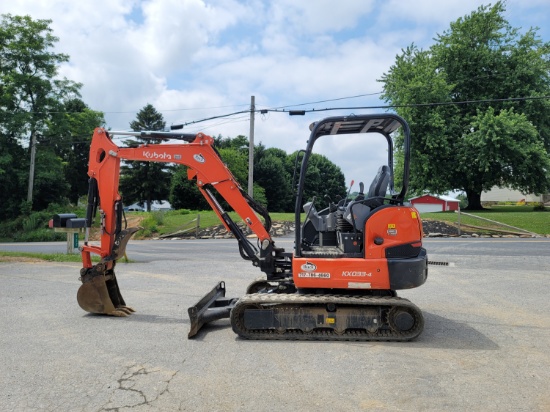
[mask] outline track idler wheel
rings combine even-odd
[[[416,322],[414,314],[405,309],[401,308],[393,308],[388,315],[388,320],[391,327],[394,331],[399,332],[405,332],[410,331],[414,327]]]
[[[136,311],[132,308],[126,305],[121,295],[113,269],[105,270],[105,263],[100,263],[88,269],[85,268],[81,270],[81,278],[82,284],[77,293],[77,300],[81,308],[87,312],[122,317],[127,316]]]

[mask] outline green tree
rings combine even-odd
[[[224,148],[218,149],[218,153],[219,153],[222,160],[234,176],[237,181],[241,186],[241,187],[246,188],[247,183],[248,179],[248,155],[243,151],[237,149],[231,148]]]
[[[194,210],[201,210],[210,209],[209,205],[200,192],[197,186],[195,179],[188,181],[187,174],[188,166],[178,165],[172,177],[170,189],[170,202],[173,207],[177,209],[184,208]],[[239,184],[246,190],[243,181],[246,186],[248,170],[248,159],[244,152],[233,149],[228,145],[226,148],[218,149],[221,158],[232,173]],[[254,200],[265,206],[267,203],[264,190],[259,184],[254,183]],[[224,199],[218,198],[224,208],[230,207]]]
[[[283,150],[275,148],[270,148],[263,151],[255,161],[254,170],[254,181],[261,185],[265,190],[268,210],[272,212],[284,212],[293,210],[293,199],[290,178],[285,168],[287,154]]]
[[[171,179],[169,199],[171,206],[175,209],[206,210],[210,209],[210,206],[200,192],[197,186],[196,179],[188,180],[187,173],[188,167],[181,165],[177,165]]]
[[[69,60],[68,55],[51,51],[58,40],[53,34],[50,26],[51,20],[34,20],[29,16],[14,16],[7,14],[1,16],[0,33],[0,109],[0,132],[10,139],[16,138],[19,142],[28,141],[28,149],[31,160],[28,176],[29,186],[28,201],[32,203],[32,198],[37,139],[46,133],[48,122],[52,113],[62,110],[62,101],[70,97],[79,96],[80,84],[57,77],[59,65]]]
[[[214,138],[214,146],[218,149],[225,149],[230,148],[235,149],[239,151],[243,151],[244,153],[248,153],[249,143],[248,138],[242,135],[239,135],[233,138],[229,137],[224,138],[220,135]]]
[[[44,137],[39,140],[39,144],[53,149],[56,155],[63,160],[65,181],[69,183],[70,188],[66,196],[72,204],[76,204],[81,196],[86,195],[88,190],[88,184],[87,167],[92,134],[95,128],[105,124],[103,113],[91,110],[81,99],[75,98],[64,103],[62,112],[54,114],[48,126],[48,131]]]
[[[43,148],[37,152],[36,160],[35,179],[34,187],[35,195],[33,205],[36,210],[41,210],[46,209],[51,203],[59,203],[66,204],[70,188],[69,184],[65,179],[63,160],[58,156],[52,148]]]
[[[159,201],[167,199],[170,193],[172,166],[166,163],[132,161],[122,166],[121,170],[120,189],[126,204],[144,201],[147,209],[149,212],[153,201]],[[158,112],[151,104],[147,104],[137,115],[136,119],[129,124],[133,131],[141,131],[145,130],[154,131],[164,130],[165,126],[162,114]],[[159,139],[145,139],[137,138],[139,140],[127,140],[127,144],[132,147],[136,147],[145,142],[153,144],[160,143]]]
[[[346,195],[346,187],[344,175],[340,168],[323,155],[312,153],[309,159],[304,190],[304,201],[310,200],[314,197],[316,197],[318,204],[325,204],[325,196],[329,197],[334,201],[338,196],[343,197]],[[286,166],[289,176],[294,173],[296,162],[296,157],[300,153],[297,151],[287,157]],[[297,184],[300,172],[301,154],[300,155],[298,165],[296,166],[295,179],[294,184]],[[295,195],[294,190],[291,194]]]
[[[549,162],[550,138],[550,102],[546,99],[494,101],[490,103],[465,104],[466,101],[546,96],[550,95],[550,44],[540,40],[534,28],[523,34],[511,27],[504,17],[505,4],[499,1],[493,6],[481,6],[474,12],[452,23],[449,30],[437,36],[435,44],[427,50],[419,50],[414,44],[405,49],[381,80],[384,84],[384,100],[398,107],[397,112],[410,122],[412,137],[412,156],[410,188],[415,192],[429,191],[441,193],[451,190],[463,190],[467,196],[469,209],[481,209],[481,193],[495,185],[500,187],[507,186],[527,192],[539,193],[550,190]],[[402,145],[402,139],[397,135],[395,144]],[[449,105],[430,105],[433,103],[446,103]]]
[[[0,203],[0,221],[15,217],[20,214],[21,203],[25,196],[26,192],[24,183],[28,175],[28,163],[26,153],[16,139],[4,133],[0,133],[0,187],[2,191],[2,200]]]

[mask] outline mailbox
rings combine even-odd
[[[64,213],[66,214],[57,214],[53,216],[53,226],[54,228],[61,227],[67,227],[67,220],[77,218],[76,214],[68,213]]]
[[[86,226],[86,218],[71,218],[73,219],[68,219],[66,222],[66,228],[85,228]]]

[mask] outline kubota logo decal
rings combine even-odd
[[[163,152],[165,153],[160,153],[147,151],[143,151],[143,155],[146,159],[157,160],[169,160],[172,158],[170,154]]]

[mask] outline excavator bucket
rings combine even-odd
[[[191,338],[195,336],[204,324],[220,319],[229,318],[231,310],[235,305],[238,299],[239,298],[225,298],[225,283],[221,281],[195,305],[189,308],[188,312],[191,323],[191,327],[187,338]]]
[[[117,260],[124,255],[127,244],[132,235],[141,228],[138,227],[122,230],[116,238],[111,255],[103,259],[97,264],[90,268],[82,268],[80,278],[82,284],[77,293],[77,300],[81,308],[86,311],[92,313],[103,314],[121,317],[127,316],[136,311],[132,308],[127,306],[120,292],[114,269]]]
[[[81,277],[83,283],[77,293],[77,300],[81,308],[86,311],[92,313],[103,314],[122,317],[127,316],[136,311],[126,305],[120,293],[114,272],[107,274],[98,274],[95,276],[86,275]]]

